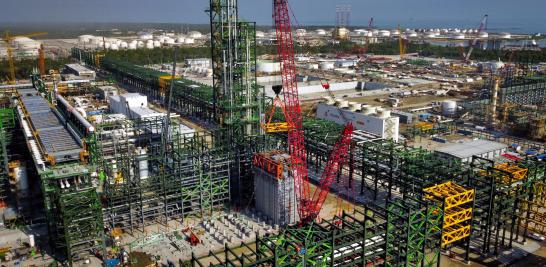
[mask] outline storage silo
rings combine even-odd
[[[442,113],[445,116],[451,116],[455,115],[457,107],[457,101],[447,100],[441,103]]]

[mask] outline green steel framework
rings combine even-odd
[[[11,129],[15,126],[15,117],[14,112],[12,108],[2,108],[0,111],[0,176],[0,204],[5,205],[7,200],[8,195],[9,181],[9,170],[8,163],[9,161],[8,148],[11,142],[12,137],[12,133]]]
[[[386,208],[387,226],[385,247],[386,255],[386,262],[385,266],[440,266],[440,246],[442,229],[443,213],[441,206],[436,203],[422,201],[410,198],[401,199],[387,200]]]
[[[91,175],[91,170],[84,166],[79,164],[64,164],[66,165],[52,167],[40,173],[41,183],[45,206],[49,240],[54,252],[59,258],[68,260],[71,264],[76,261],[88,256],[90,251],[96,251],[104,254],[104,241],[101,205]],[[66,184],[67,180],[73,185],[68,188],[61,184]]]
[[[232,133],[234,141],[242,140],[242,137],[249,135],[258,135],[260,131],[260,116],[263,111],[263,94],[257,84],[255,71],[256,67],[256,44],[255,23],[239,22],[237,0],[210,0],[210,9],[208,10],[210,18],[213,79],[213,92],[215,119],[219,125],[227,127]]]
[[[384,264],[386,220],[381,212],[369,207],[364,210],[358,210],[350,214],[344,212],[341,216],[337,216],[331,220],[325,220],[319,223],[312,223],[301,227],[297,226],[290,226],[277,235],[256,236],[254,244],[242,243],[240,247],[246,249],[245,253],[238,252],[236,248],[230,248],[226,245],[223,251],[215,253],[211,252],[205,257],[198,258],[193,255],[188,265],[193,266],[314,266],[378,266]]]

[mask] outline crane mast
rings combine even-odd
[[[288,148],[292,161],[292,174],[294,178],[296,197],[299,201],[298,215],[300,219],[308,217],[311,212],[309,203],[310,190],[308,182],[308,174],[306,152],[304,141],[304,134],[302,126],[302,121],[301,108],[299,100],[297,83],[296,78],[296,67],[295,62],[293,37],[287,0],[274,0],[274,10],[273,12],[276,30],[278,56],[282,67],[282,86],[283,98],[285,106],[285,114],[286,120],[289,125],[288,134]]]
[[[294,184],[296,195],[298,202],[298,214],[300,218],[300,222],[304,224],[312,221],[317,217],[326,198],[330,187],[343,165],[347,160],[349,152],[353,127],[351,123],[347,123],[340,137],[334,145],[331,154],[320,179],[319,186],[312,195],[310,191],[305,144],[304,143],[304,133],[302,125],[302,117],[297,85],[296,76],[297,75],[295,61],[293,36],[290,19],[289,8],[287,0],[274,0],[274,9],[273,13],[276,29],[278,57],[281,64],[282,88],[284,103],[284,112],[288,126],[288,148],[292,162],[290,167],[294,180]],[[323,87],[330,93],[328,86]]]
[[[487,13],[482,19],[480,26],[477,33],[476,34],[475,38],[473,39],[468,52],[465,57],[465,61],[468,62],[473,51],[475,46],[476,46],[480,33],[483,31],[487,24],[488,17]]]

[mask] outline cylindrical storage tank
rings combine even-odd
[[[145,43],[142,41],[138,41],[137,43],[137,47],[141,48],[144,47],[145,47]]]
[[[280,72],[281,70],[281,66],[280,62],[266,61],[258,61],[257,64],[257,70],[258,72],[267,73],[273,73]]]
[[[171,38],[167,38],[169,39],[166,39],[165,43],[169,45],[174,45],[175,44],[175,40]]]
[[[390,31],[385,30],[381,30],[380,32],[379,30],[379,36],[382,37],[389,37],[391,35]]]
[[[196,31],[192,31],[188,33],[188,35],[190,38],[197,39],[202,37],[202,34],[200,32]]]
[[[113,50],[119,50],[119,46],[116,44],[111,44],[110,49]]]
[[[348,100],[338,99],[337,98],[336,103],[339,108],[348,108],[349,106],[349,102]]]
[[[448,116],[455,115],[457,107],[457,101],[447,100],[441,103],[442,113],[444,116]]]
[[[104,48],[109,49],[110,49],[111,45],[111,43],[107,42],[105,43],[104,44]]]
[[[372,106],[367,105],[363,105],[362,109],[362,113],[366,115],[368,115],[372,114],[376,112],[376,108]]]
[[[123,42],[120,44],[120,48],[125,49],[129,48],[128,47],[128,43],[127,42]]]
[[[360,103],[354,102],[350,102],[350,110],[353,111],[360,111],[362,107],[362,104]]]
[[[153,43],[153,47],[161,47],[161,43],[158,41],[154,41]]]
[[[194,44],[195,42],[196,41],[192,38],[186,38],[184,42],[186,44]]]
[[[391,114],[391,112],[392,111],[388,110],[381,109],[380,113],[378,110],[378,117],[383,118],[389,118]]]
[[[265,37],[265,33],[262,31],[256,31],[256,37],[259,38],[263,38]]]
[[[82,35],[78,37],[79,42],[82,43],[89,43],[92,39],[95,36],[89,35]]]
[[[324,99],[326,100],[326,104],[331,105],[337,104],[336,103],[336,99],[330,96],[325,96]]]
[[[330,70],[334,69],[335,65],[335,63],[331,61],[324,61],[320,63],[320,68],[323,70]]]
[[[314,32],[318,35],[323,36],[327,34],[325,30],[323,29],[318,29]]]
[[[213,73],[213,70],[210,68],[208,68],[206,72],[206,77],[212,77]]]
[[[143,33],[139,34],[139,39],[142,40],[148,40],[153,39],[153,35],[150,33]]]
[[[182,44],[185,43],[185,38],[183,37],[178,37],[176,41],[178,44]]]
[[[511,34],[507,32],[503,32],[499,34],[499,37],[505,39],[509,39],[511,38]]]

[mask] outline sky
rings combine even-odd
[[[293,11],[300,25],[333,25],[335,21],[335,6],[341,4],[352,4],[351,26],[366,26],[369,18],[373,16],[377,26],[393,26],[399,23],[404,27],[425,27],[432,24],[444,27],[461,25],[478,27],[482,16],[488,13],[490,26],[508,29],[526,28],[530,31],[546,31],[546,0],[385,0],[290,0]],[[5,22],[142,22],[189,23],[208,23],[208,17],[204,11],[208,5],[209,0],[1,0],[0,21]],[[249,21],[255,21],[261,25],[272,25],[271,12],[273,0],[239,0],[240,16]]]

